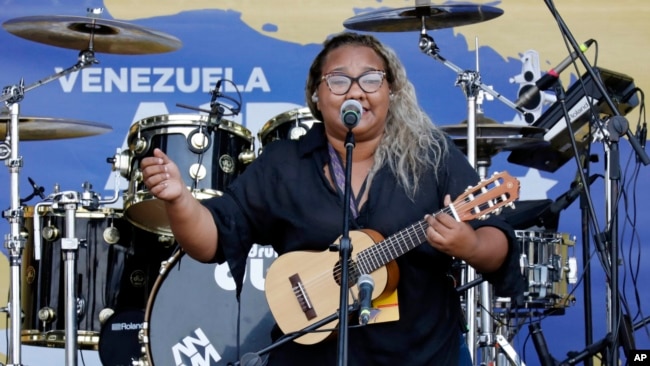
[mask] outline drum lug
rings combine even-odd
[[[53,308],[47,307],[43,307],[45,308],[41,308],[38,312],[38,317],[42,322],[46,323],[54,321],[56,318],[56,313]]]
[[[250,164],[255,158],[255,154],[253,150],[245,150],[240,153],[238,157],[239,161],[244,164]]]
[[[141,138],[138,138],[135,142],[133,148],[136,154],[141,154],[147,150],[148,145],[145,139]]]
[[[43,239],[44,239],[49,242],[54,241],[60,238],[60,234],[59,229],[55,227],[50,225],[45,227],[41,229]]]
[[[193,164],[188,168],[190,177],[194,180],[201,180],[205,178],[207,174],[207,169],[201,164]]]
[[[106,228],[103,232],[103,238],[106,243],[112,245],[118,243],[120,239],[120,231],[116,227],[112,226]]]
[[[191,151],[198,154],[206,152],[210,146],[210,138],[204,133],[205,127],[201,128],[198,128],[190,132],[187,138],[188,143]]]

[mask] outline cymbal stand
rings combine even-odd
[[[456,86],[462,87],[467,99],[467,156],[470,163],[477,171],[482,180],[487,176],[487,168],[490,162],[489,157],[485,160],[477,161],[476,134],[476,123],[477,109],[480,104],[476,99],[481,100],[482,93],[487,93],[517,111],[524,113],[522,109],[490,87],[483,84],[480,79],[480,74],[476,71],[463,70],[440,55],[438,47],[432,37],[427,34],[426,23],[426,17],[422,17],[422,24],[419,42],[419,47],[422,52],[447,66],[457,74]],[[469,288],[466,292],[465,300],[468,325],[468,331],[466,335],[466,339],[472,359],[476,359],[476,348],[479,344],[483,350],[481,351],[482,360],[481,364],[492,364],[496,357],[496,345],[491,314],[492,310],[492,287],[487,281],[482,281],[479,294],[481,298],[480,321],[481,334],[477,341],[476,318],[476,292],[474,288]],[[476,271],[470,266],[465,266],[465,276],[463,280],[467,283],[472,283],[476,278]]]
[[[22,254],[24,248],[25,238],[20,234],[24,219],[24,207],[20,204],[19,183],[19,174],[23,164],[22,159],[18,154],[19,136],[19,104],[23,99],[26,92],[66,75],[96,63],[92,49],[79,52],[78,62],[73,66],[53,75],[26,86],[22,78],[19,84],[3,88],[0,102],[4,103],[9,111],[10,117],[7,128],[7,135],[5,141],[0,142],[0,160],[5,160],[5,164],[8,168],[10,173],[10,209],[2,214],[10,222],[10,233],[5,235],[5,246],[8,250],[10,265],[10,294],[9,305],[6,310],[11,318],[8,361],[7,366],[16,365],[21,365],[21,342],[20,338],[21,328],[21,280]]]
[[[10,283],[11,287],[8,311],[11,320],[9,342],[8,365],[21,365],[21,351],[20,336],[22,315],[20,302],[21,296],[21,274],[22,254],[26,238],[20,234],[24,218],[24,208],[20,205],[19,184],[19,172],[22,166],[22,158],[18,154],[18,128],[19,102],[24,98],[24,89],[21,81],[20,86],[5,89],[2,94],[10,111],[10,125],[7,129],[7,141],[2,143],[2,158],[9,169],[10,175],[10,198],[11,202],[10,209],[2,214],[10,222],[10,234],[5,235],[5,245],[8,251],[10,266]]]

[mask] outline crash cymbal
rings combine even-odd
[[[72,138],[82,137],[103,134],[111,131],[113,127],[103,124],[77,120],[70,120],[42,117],[19,117],[18,130],[18,135],[20,140],[50,140]],[[10,122],[10,116],[0,116],[0,138],[6,136],[7,129]]]
[[[118,21],[85,17],[69,16],[29,16],[7,20],[2,26],[9,32],[24,39],[55,46],[79,50],[89,50],[103,53],[136,55],[137,54],[148,54],[163,53],[178,50],[181,46],[181,41],[175,37],[157,31]],[[92,50],[89,46],[92,31],[94,33]]]
[[[420,6],[381,10],[354,16],[344,21],[343,26],[349,29],[364,31],[391,32],[414,31],[420,31],[424,25],[427,30],[433,30],[461,26],[490,20],[503,14],[503,10],[494,7],[482,5],[446,5],[442,6]]]

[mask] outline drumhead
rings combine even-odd
[[[235,286],[227,264],[207,264],[199,262],[180,252],[174,255],[157,280],[145,314],[145,343],[146,356],[150,364],[158,366],[173,366],[184,364],[226,365],[239,361],[244,354],[257,352],[271,344],[270,332],[274,322],[264,296],[264,277],[266,270],[275,258],[275,252],[256,245],[249,255],[246,275],[241,295],[241,307],[237,302],[235,294]],[[237,327],[239,308],[241,308],[239,333]]]

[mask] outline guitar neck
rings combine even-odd
[[[426,231],[428,224],[425,220],[421,220],[402,230],[397,233],[390,236],[384,240],[361,251],[357,254],[356,261],[360,273],[371,273],[399,257],[418,246],[426,240]]]
[[[469,188],[448,206],[437,212],[434,216],[444,212],[450,215],[459,221],[466,221],[485,218],[492,212],[499,213],[503,206],[510,205],[518,198],[519,182],[505,172],[496,173],[489,179],[483,181],[476,186]],[[426,231],[428,224],[425,220],[421,220],[378,243],[359,252],[356,259],[358,270],[362,273],[371,273],[426,241]]]

